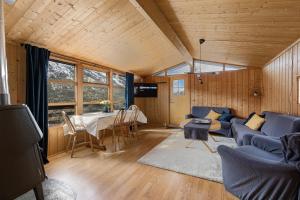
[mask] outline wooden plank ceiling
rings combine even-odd
[[[300,37],[300,0],[156,0],[156,2],[164,14],[175,31],[179,36],[194,58],[199,58],[199,39],[204,37],[207,41],[202,48],[202,59],[205,60],[249,66],[262,67],[275,56]]]
[[[6,31],[7,39],[22,42],[27,41],[50,49],[55,52],[79,58],[125,71],[131,71],[142,75],[146,75],[159,70],[182,62],[184,59],[172,42],[155,27],[154,23],[146,17],[128,0],[19,0],[12,6],[5,5]],[[202,59],[212,61],[251,66],[261,67],[277,54],[300,37],[300,0],[179,0],[155,0],[155,2],[183,44],[194,58],[199,58],[199,38],[204,38],[208,41],[203,46]]]
[[[149,21],[144,18],[128,0],[22,0],[18,0],[14,5],[5,7],[6,27],[7,38],[11,40],[24,41],[28,41],[48,48],[53,51],[70,56],[72,56],[125,71],[129,70],[142,75],[149,74],[160,69],[174,65],[183,61],[182,57],[169,41],[164,38]]]

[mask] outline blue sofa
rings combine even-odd
[[[256,135],[251,138],[251,145],[241,146],[234,149],[226,146],[219,146],[218,151],[222,160],[222,168],[224,183],[226,190],[243,200],[262,199],[272,199],[293,200],[300,199],[300,191],[299,152],[299,138],[284,146],[280,140],[260,135]],[[285,149],[294,148],[285,152],[289,153],[284,153],[283,149]],[[283,136],[286,137],[293,136],[294,134]],[[294,162],[289,162],[286,158],[287,158]],[[288,155],[292,153],[294,157]],[[280,134],[282,132],[276,132]],[[294,159],[296,155],[297,159]]]
[[[249,145],[251,144],[251,140],[254,135],[268,136],[277,139],[282,136],[286,134],[297,132],[300,132],[300,117],[299,117],[272,112],[268,112],[266,111],[262,113],[266,116],[265,117],[266,121],[265,122],[259,131],[255,131],[251,129],[244,125],[245,120],[236,118],[232,119],[231,122],[232,123],[231,128],[232,134],[236,140],[237,144],[240,146],[245,145]]]
[[[213,110],[218,113],[224,113],[231,114],[231,110],[229,108],[225,107],[216,107],[198,106],[194,106],[192,107],[192,111],[190,114],[186,115],[186,119],[193,118],[203,118],[211,111],[209,110]],[[210,131],[210,133],[218,134],[223,135],[227,137],[231,137],[231,122],[221,121],[221,129],[219,130]]]

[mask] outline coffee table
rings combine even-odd
[[[201,124],[195,123],[195,121],[194,119],[185,125],[184,126],[184,135],[186,139],[203,140],[207,141],[208,139],[208,132],[211,125],[211,122],[206,124]]]

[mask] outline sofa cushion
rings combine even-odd
[[[240,124],[232,124],[232,131],[238,145],[240,146],[244,145],[243,138],[248,136],[249,135],[250,137],[248,137],[249,141],[247,144],[249,143],[250,145],[251,141],[251,137],[254,136],[256,134],[261,134],[261,132],[260,131],[256,131],[251,129],[244,125]]]
[[[233,115],[229,113],[225,113],[223,112],[221,116],[218,120],[222,122],[230,122],[230,121],[234,116]]]
[[[265,121],[265,119],[256,114],[254,114],[251,118],[245,125],[251,129],[254,130],[259,130]]]
[[[207,119],[216,120],[220,118],[221,116],[221,114],[216,112],[212,110],[210,110],[210,112],[204,117]]]
[[[280,137],[286,134],[300,131],[300,118],[298,117],[293,116],[289,115],[285,115],[277,113],[269,112],[263,112],[267,115],[265,117],[266,121],[262,127],[261,130],[263,133],[269,136],[278,137]]]
[[[213,107],[197,106],[193,106],[192,109],[192,113],[191,113],[194,117],[199,118],[203,118],[211,111],[209,110],[213,110],[218,113],[231,113],[230,109],[225,107]]]

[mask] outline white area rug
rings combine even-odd
[[[235,141],[233,139],[220,137],[216,136],[209,136],[209,140],[206,142],[198,140],[189,140],[185,139],[183,131],[179,132],[175,132],[149,152],[137,161],[139,162],[148,165],[177,172],[201,178],[222,183],[223,181],[222,176],[221,159],[219,155],[216,151],[216,148],[220,145],[224,145],[232,147],[236,147]]]

